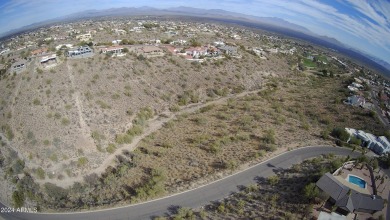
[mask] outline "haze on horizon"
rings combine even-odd
[[[263,17],[275,17],[280,18],[292,23],[300,25],[308,29],[314,33],[334,38],[347,45],[390,63],[390,2],[383,0],[372,1],[358,0],[337,0],[333,1],[319,0],[299,0],[295,1],[279,0],[270,1],[266,0],[202,0],[194,1],[172,0],[161,1],[155,0],[136,1],[116,0],[107,1],[105,0],[81,0],[77,1],[71,0],[5,0],[0,3],[0,35],[1,35],[13,29],[19,28],[30,24],[71,14],[77,12],[94,9],[98,10],[123,7],[140,7],[147,6],[161,9],[180,6],[191,7],[206,9],[222,9],[228,11]]]

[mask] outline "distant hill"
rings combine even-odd
[[[36,23],[20,28],[9,31],[4,35],[3,39],[12,35],[31,30],[47,25],[59,22],[63,22],[80,19],[101,17],[108,16],[126,16],[149,15],[159,16],[164,15],[175,15],[207,18],[218,21],[222,21],[244,25],[250,27],[254,27],[277,33],[283,34],[288,36],[306,40],[310,42],[334,49],[362,62],[375,69],[389,76],[390,76],[390,64],[382,60],[353,49],[347,47],[347,46],[335,39],[327,36],[320,36],[301,26],[294,24],[282,19],[273,17],[263,17],[248,15],[217,9],[203,9],[187,7],[177,7],[165,9],[158,9],[150,7],[142,7],[138,8],[132,7],[124,7],[120,8],[113,8],[102,10],[90,10],[74,13],[66,16],[60,17],[42,22]]]

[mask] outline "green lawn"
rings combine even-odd
[[[316,63],[315,63],[309,59],[307,59],[305,58],[303,62],[304,66],[311,68],[315,68],[316,67]]]

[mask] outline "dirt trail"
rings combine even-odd
[[[145,129],[142,135],[135,137],[131,144],[124,145],[116,150],[114,153],[105,158],[103,162],[96,168],[91,170],[86,174],[73,177],[69,177],[63,180],[49,179],[42,181],[36,181],[39,182],[50,182],[62,187],[66,187],[70,186],[75,182],[79,182],[83,181],[83,176],[94,173],[98,174],[102,174],[109,165],[115,165],[115,159],[117,155],[121,155],[123,150],[133,151],[142,140],[146,137],[153,133],[162,128],[165,123],[173,119],[177,116],[187,113],[193,113],[203,107],[214,104],[222,104],[226,102],[230,98],[237,98],[245,96],[249,94],[256,93],[261,90],[256,90],[252,91],[248,91],[234,95],[230,95],[216,100],[205,103],[197,103],[188,105],[184,107],[179,111],[175,113],[168,111],[163,112],[149,121],[148,120],[148,125]]]
[[[89,126],[86,123],[83,117],[83,106],[81,102],[80,101],[80,92],[77,90],[76,90],[74,82],[74,77],[72,73],[72,67],[67,62],[68,74],[69,78],[71,82],[71,84],[73,91],[75,91],[72,96],[72,97],[75,101],[75,103],[77,110],[79,118],[79,124],[82,138],[85,140],[82,140],[86,142],[89,143],[83,146],[86,146],[92,147],[95,145],[94,142],[91,137],[91,130]]]

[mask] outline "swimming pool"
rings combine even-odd
[[[365,189],[366,187],[366,181],[356,176],[352,175],[348,175],[348,182],[349,182],[358,186],[361,188]]]

